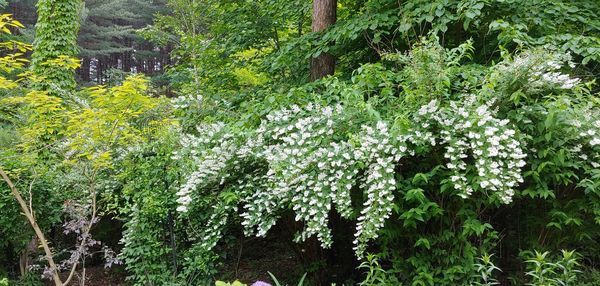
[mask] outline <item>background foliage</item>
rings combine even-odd
[[[120,237],[119,251],[129,282],[134,285],[198,285],[237,274],[245,253],[266,251],[252,246],[255,241],[272,239],[285,245],[309,284],[417,285],[595,285],[598,275],[600,220],[600,100],[596,83],[600,58],[600,7],[593,0],[438,0],[432,1],[338,0],[337,23],[321,33],[311,33],[311,0],[214,1],[210,0],[108,1],[39,2],[37,28],[30,73],[25,68],[29,47],[10,40],[26,40],[31,33],[15,22],[8,25],[0,65],[0,142],[1,164],[30,196],[40,224],[58,249],[66,245],[60,226],[69,219],[62,208],[66,201],[86,202],[91,195],[83,187],[93,172],[102,219],[120,221],[123,227],[96,230]],[[33,235],[24,230],[25,225],[7,189],[0,189],[0,245],[8,255],[0,256],[6,274],[15,279],[17,258]],[[337,58],[335,75],[309,83],[309,60],[326,52]],[[108,85],[77,89],[73,72],[82,64],[77,73],[82,81]],[[28,1],[8,1],[7,8],[32,9]],[[139,75],[126,77],[129,73],[142,72],[155,76],[152,82]],[[71,57],[81,55],[81,64]],[[75,32],[83,24],[78,40]]]

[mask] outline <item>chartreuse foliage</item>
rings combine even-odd
[[[22,96],[7,97],[1,100],[3,104],[23,107],[21,111],[25,122],[18,130],[22,142],[19,146],[24,154],[37,155],[40,150],[40,143],[47,142],[56,151],[62,152],[67,163],[74,163],[82,160],[92,163],[94,168],[111,168],[110,161],[116,148],[125,148],[129,145],[144,141],[144,136],[162,128],[176,123],[168,118],[157,118],[147,117],[159,107],[160,100],[147,96],[147,80],[140,76],[134,76],[129,78],[121,85],[107,89],[101,86],[89,88],[81,93],[82,97],[72,98],[73,102],[68,102],[57,96],[53,96],[46,91],[31,90]]]
[[[29,61],[23,57],[26,52],[31,50],[31,46],[24,43],[13,41],[9,41],[5,42],[0,42],[0,51],[2,51],[2,57],[0,57],[0,89],[4,90],[4,91],[17,88],[19,84],[9,78],[14,72],[24,68],[24,67]],[[22,28],[23,26],[20,22],[12,18],[11,14],[2,14],[0,17],[0,33],[5,34],[11,34],[11,28]]]
[[[164,99],[149,96],[148,80],[141,76],[133,76],[128,78],[120,85],[108,88],[100,86],[70,93],[66,99],[46,90],[28,89],[25,85],[13,80],[14,94],[0,99],[1,105],[12,111],[9,117],[11,123],[10,128],[15,132],[14,144],[1,147],[0,151],[8,156],[2,158],[0,162],[3,168],[8,170],[15,180],[24,181],[18,186],[24,189],[28,186],[36,214],[40,217],[38,222],[45,230],[69,217],[63,217],[63,204],[87,206],[88,212],[92,203],[94,208],[99,197],[109,196],[116,168],[115,162],[124,155],[131,146],[147,143],[158,134],[177,126],[177,122],[168,115]],[[76,66],[77,60],[61,56],[45,63],[51,68],[72,70]],[[14,210],[10,194],[3,191],[0,203],[11,207],[2,210],[15,214],[11,217],[20,217]],[[23,228],[21,221],[13,219],[10,224],[3,224],[6,235],[14,232],[14,228]],[[27,77],[32,81],[47,81],[46,77]],[[31,239],[23,232],[24,236],[17,239]]]
[[[4,170],[11,169],[13,175],[27,172],[30,167],[31,160],[25,160],[15,146],[19,143],[19,136],[15,125],[22,123],[24,119],[19,116],[19,112],[10,101],[10,96],[21,96],[24,91],[23,82],[30,74],[24,71],[29,60],[25,59],[25,54],[32,49],[30,45],[15,41],[0,42],[0,49],[3,55],[0,59],[0,112],[0,165]],[[0,256],[0,264],[11,263],[11,252],[24,250],[34,233],[24,218],[9,190],[3,187],[0,193],[0,223],[2,227],[0,234],[0,246],[3,250]],[[47,184],[39,181],[48,177],[41,173],[36,179],[25,184],[21,183],[19,187],[28,187],[29,192],[32,196],[30,202],[37,210],[36,214],[43,219],[38,219],[38,225],[45,229],[59,221],[60,211],[51,208],[52,204],[57,203],[56,197],[52,196]],[[11,33],[11,29],[22,28],[20,23],[7,14],[2,14],[0,18],[0,27],[1,33]],[[5,279],[1,282],[8,286],[9,281]],[[38,275],[29,276],[37,281]],[[30,168],[29,172],[36,172]],[[2,273],[6,273],[3,268]]]

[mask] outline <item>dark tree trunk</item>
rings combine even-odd
[[[119,60],[119,54],[115,53],[111,55],[111,58],[110,69],[117,69],[119,68],[118,64]]]
[[[123,54],[123,71],[126,72],[131,72],[132,69],[133,53],[130,49],[129,51],[125,51]],[[130,39],[126,39],[125,41],[125,45],[133,50],[132,42]]]
[[[300,245],[302,251],[298,254],[306,269],[313,269],[311,276],[313,283],[318,286],[331,285],[332,275],[331,263],[333,259],[331,251],[322,249],[318,240],[314,236],[309,238]],[[320,32],[328,28],[336,22],[336,16],[337,0],[314,0],[313,4],[312,23],[311,28],[312,32]],[[321,53],[317,58],[311,58],[310,79],[314,81],[334,73],[335,69],[335,59],[332,54],[325,53]],[[301,26],[299,26],[299,33],[301,33]]]
[[[131,72],[131,52],[127,51],[123,53],[123,71],[126,72]]]
[[[312,27],[312,32],[319,32],[325,30],[336,22],[336,16],[337,0],[314,0],[313,5]],[[322,53],[317,57],[311,59],[311,71],[310,77],[312,81],[319,79],[325,76],[333,74],[335,70],[335,59],[332,54]]]
[[[81,66],[80,67],[78,71],[78,73],[82,81],[87,82],[88,82],[91,80],[90,75],[90,64],[91,62],[89,58],[85,57],[82,60]]]
[[[100,57],[98,58],[97,71],[97,78],[98,84],[102,84],[104,83],[103,78],[105,62],[105,57]]]

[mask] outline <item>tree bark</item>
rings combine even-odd
[[[313,5],[312,24],[311,26],[312,32],[320,32],[328,28],[336,22],[336,16],[337,0],[314,0]],[[334,73],[335,69],[335,60],[334,56],[328,53],[322,53],[317,57],[311,59],[310,77],[311,81],[317,80],[326,76]]]
[[[91,80],[90,73],[90,58],[86,57],[84,57],[83,59],[82,57],[82,62],[80,67],[78,70],[79,75],[82,81],[87,82],[88,82]]]

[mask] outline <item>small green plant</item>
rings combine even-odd
[[[8,280],[7,278],[4,278],[0,279],[0,286],[6,286],[10,285],[8,284]]]
[[[553,261],[548,251],[542,253],[537,251],[533,253],[529,253],[530,257],[526,262],[529,270],[526,274],[530,279],[530,283],[526,285],[541,286],[559,286],[576,285],[577,279],[577,274],[582,272],[576,269],[579,265],[575,251],[571,251],[561,250],[562,257],[556,261]]]
[[[284,286],[284,285],[280,283],[276,277],[270,272],[268,272],[269,275],[273,281],[274,285],[277,286]],[[303,286],[304,284],[305,279],[307,275],[306,272],[300,279],[297,285],[298,286]]]
[[[387,271],[382,268],[379,262],[379,256],[371,254],[367,254],[366,260],[361,263],[358,268],[360,269],[364,269],[366,277],[359,285],[362,286],[366,286],[377,285],[381,286],[390,285],[402,285],[395,277],[388,274]]]
[[[472,285],[483,286],[499,285],[500,283],[494,278],[493,273],[495,271],[502,271],[493,263],[492,258],[493,254],[489,255],[485,253],[482,257],[478,258],[479,262],[475,264],[477,274],[473,275],[476,280]]]

